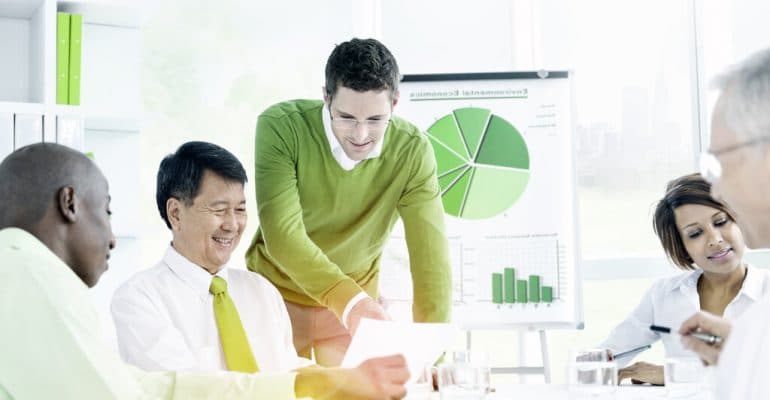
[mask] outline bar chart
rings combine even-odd
[[[552,321],[555,315],[567,315],[574,307],[569,297],[574,279],[572,272],[570,248],[560,241],[558,235],[488,236],[478,239],[454,237],[449,238],[452,266],[453,320],[465,325],[481,328],[520,323],[535,323]],[[386,301],[391,317],[398,320],[409,320],[412,315],[411,302],[414,290],[410,273],[408,252],[403,236],[394,236],[390,241],[381,259],[383,267],[379,278],[381,299]]]
[[[496,304],[535,303],[553,303],[553,286],[541,286],[541,277],[537,275],[531,275],[526,279],[516,279],[516,268],[505,268],[503,273],[491,273],[492,297],[492,303]]]
[[[463,239],[456,237],[449,237],[450,255],[452,263],[452,281],[453,303],[457,306],[479,304],[516,304],[524,306],[531,306],[539,304],[550,304],[563,300],[568,288],[567,248],[557,237],[510,237],[502,236],[488,237],[478,240]],[[382,256],[382,264],[390,267],[382,270],[380,278],[383,295],[392,300],[408,300],[412,299],[411,274],[409,268],[408,252],[404,238],[399,236],[393,236]]]
[[[465,304],[481,303],[502,305],[509,304],[529,305],[550,304],[564,299],[567,294],[567,247],[554,235],[543,235],[539,237],[515,237],[501,236],[489,237],[477,242],[467,241],[463,243],[461,284],[461,302]]]

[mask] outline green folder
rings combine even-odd
[[[73,105],[80,105],[81,64],[82,32],[82,15],[72,14],[70,20],[70,36],[69,59],[69,85],[68,104]]]
[[[57,15],[57,56],[56,63],[57,67],[56,92],[56,104],[68,104],[69,73],[70,39],[70,14],[59,12]]]

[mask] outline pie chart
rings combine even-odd
[[[451,114],[443,116],[427,129],[428,135],[434,151],[437,163],[437,172],[445,213],[460,218],[474,220],[490,218],[499,215],[509,208],[519,199],[526,189],[530,175],[530,163],[528,147],[518,130],[508,121],[484,108],[469,107],[454,109]]]

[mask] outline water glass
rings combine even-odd
[[[407,393],[406,400],[427,400],[431,399],[431,394],[433,391],[433,376],[438,370],[430,364],[426,364],[417,371],[410,371],[415,378],[415,379],[407,384]]]
[[[701,360],[694,357],[670,357],[665,359],[664,366],[664,381],[668,398],[692,398],[700,396],[705,379],[704,379],[706,371]]]
[[[460,399],[484,399],[490,388],[490,370],[488,360],[486,353],[465,351],[451,353],[451,360],[443,363],[437,367],[437,380],[441,400]]]
[[[600,397],[604,394],[610,394],[615,392],[618,383],[617,378],[617,365],[614,361],[610,361],[610,357],[609,352],[605,349],[584,349],[582,350],[572,350],[567,367],[567,377],[569,392],[574,397],[580,397],[580,395],[586,395],[586,397],[595,398]]]

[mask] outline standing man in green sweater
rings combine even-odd
[[[451,270],[434,154],[426,137],[413,124],[392,115],[398,100],[399,71],[395,58],[383,44],[373,39],[354,39],[336,46],[327,61],[323,100],[293,100],[271,106],[259,116],[256,129],[256,194],[260,225],[246,256],[249,268],[264,275],[278,288],[285,300],[293,328],[295,346],[300,356],[309,357],[313,354],[318,365],[339,366],[361,318],[390,319],[376,300],[382,251],[399,216],[403,221],[409,253],[414,295],[413,318],[415,322],[445,322],[449,320],[451,301]]]

